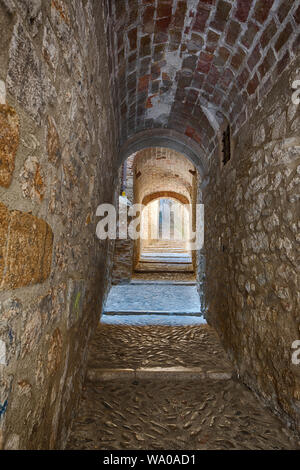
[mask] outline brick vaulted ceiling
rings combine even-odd
[[[225,116],[230,122],[234,132],[238,130],[271,87],[299,50],[300,0],[104,0],[106,4],[106,25],[107,29],[111,80],[116,115],[119,120],[120,146],[137,133],[149,129],[172,129],[192,139],[210,154],[217,143],[216,132]]]

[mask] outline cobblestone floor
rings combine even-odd
[[[81,401],[77,418],[74,422],[67,449],[133,450],[144,449],[150,450],[231,449],[300,449],[299,442],[268,409],[262,406],[247,388],[233,378],[225,380],[180,381],[176,380],[116,380],[109,382],[86,382]],[[110,325],[101,325],[97,331],[90,349],[89,368],[161,367],[176,366],[201,366],[203,370],[218,371],[233,371],[230,363],[226,360],[224,352],[214,331],[207,325],[187,327],[141,327]]]
[[[232,367],[220,345],[218,337],[214,331],[208,325],[190,326],[192,327],[144,326],[101,325],[97,330],[90,347],[89,364],[90,368],[127,368],[150,367],[170,367],[174,366],[197,367],[203,367],[220,371],[231,371]]]

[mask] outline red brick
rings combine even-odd
[[[134,28],[128,32],[128,37],[130,48],[131,50],[135,50],[137,47],[137,28]]]
[[[257,75],[255,74],[253,78],[249,81],[247,88],[248,94],[250,95],[254,94],[259,84],[259,81]]]
[[[181,42],[182,38],[182,34],[180,30],[176,31],[171,31],[169,35],[169,49],[170,51],[175,50],[177,50]]]
[[[276,24],[273,19],[272,19],[264,31],[261,37],[260,41],[262,48],[265,48],[270,42],[273,38],[277,31],[277,27]]]
[[[171,19],[171,17],[165,17],[167,18],[160,19],[156,21],[155,30],[155,32],[161,32],[165,33],[168,32],[168,29],[170,25]]]
[[[117,2],[116,7],[116,15],[117,19],[119,19],[123,17],[125,13],[126,9],[126,6],[125,2]]]
[[[244,87],[247,82],[249,78],[249,72],[245,67],[239,76],[237,80],[241,88],[245,88]]]
[[[182,28],[183,27],[187,9],[187,6],[186,1],[184,1],[180,0],[179,2],[178,0],[177,8],[174,16],[173,21],[174,26],[178,28]]]
[[[225,70],[222,75],[221,80],[220,80],[222,88],[227,89],[234,79],[234,76],[233,72],[229,69],[225,69]]]
[[[231,8],[231,4],[222,0],[218,0],[220,1],[217,4],[217,8],[214,21],[212,22],[212,26],[219,31],[223,31],[228,20],[229,15]]]
[[[241,25],[234,21],[231,21],[229,24],[229,28],[226,37],[226,43],[232,46],[235,44],[239,35],[241,30]]]
[[[258,0],[255,6],[255,10],[254,15],[255,19],[261,24],[265,22],[268,17],[270,10],[271,9],[274,2],[274,0]]]
[[[259,72],[262,79],[271,68],[276,60],[274,54],[272,50],[269,50],[268,53],[263,62],[259,67]]]
[[[156,79],[160,77],[161,73],[160,63],[153,63],[151,66],[151,75],[152,79]]]
[[[195,69],[198,59],[199,58],[195,55],[189,55],[191,56],[187,56],[183,61],[182,65],[182,69],[186,69],[192,71],[192,73]]]
[[[208,76],[208,80],[211,85],[215,86],[218,81],[220,77],[220,73],[218,69],[213,65],[212,65]]]
[[[216,57],[215,60],[215,64],[218,65],[222,66],[223,65],[226,63],[230,55],[230,53],[228,49],[224,47],[220,47]]]
[[[144,57],[150,55],[151,55],[151,38],[148,34],[147,36],[143,36],[141,39],[140,51],[140,57]]]
[[[192,75],[188,76],[185,75],[181,73],[177,83],[178,88],[181,88],[185,89],[185,88],[190,86],[192,81]]]
[[[279,60],[276,66],[276,71],[277,75],[279,75],[283,72],[290,62],[290,55],[288,50],[284,55],[281,60]]]
[[[155,26],[154,19],[155,8],[152,6],[150,6],[145,9],[142,20],[143,26],[143,30],[148,33],[153,33],[154,31]]]
[[[150,78],[152,76],[148,75],[145,75],[139,78],[138,91],[144,91],[148,89]]]
[[[209,62],[207,62],[199,60],[197,67],[197,71],[200,72],[207,74],[209,72],[211,65]]]
[[[129,11],[129,18],[130,24],[133,24],[137,21],[138,17],[138,13],[139,9],[138,10],[138,5],[133,5],[131,9]],[[129,3],[129,8],[131,5],[131,3]]]
[[[215,88],[214,93],[211,99],[213,103],[217,106],[219,106],[221,103],[223,96],[223,95],[217,88],[216,90]]]
[[[194,75],[192,83],[192,85],[194,88],[201,89],[202,86],[204,81],[204,75],[200,73],[196,72]]]
[[[165,50],[165,44],[159,44],[161,45],[156,45],[154,49],[153,61],[156,62],[161,61],[163,59]]]
[[[276,51],[279,52],[279,51],[286,43],[290,37],[293,31],[293,29],[290,23],[288,23],[285,28],[280,34],[276,42],[275,47]]]
[[[243,49],[239,48],[235,55],[232,58],[231,63],[232,67],[236,70],[238,70],[243,62],[246,56],[245,51],[244,53]]]
[[[198,8],[198,9],[193,27],[193,31],[199,32],[203,32],[205,29],[206,23],[210,13],[210,11],[204,8]]]
[[[185,135],[186,135],[194,140],[199,143],[201,143],[201,138],[199,134],[197,133],[195,129],[189,126],[186,127]]]
[[[286,17],[289,12],[291,8],[294,4],[294,0],[282,0],[282,3],[278,10],[277,15],[280,22],[282,23]]]
[[[146,109],[152,108],[153,107],[152,100],[155,96],[158,96],[154,94],[155,95],[152,95],[147,98],[146,105]]]
[[[205,52],[209,53],[213,55],[214,55],[216,50],[216,46],[215,45],[211,45],[207,44],[205,48]]]
[[[247,47],[249,49],[251,46],[255,37],[259,30],[259,28],[255,23],[251,22],[247,24],[247,29],[242,37],[241,41],[243,45]]]
[[[140,62],[140,64],[139,71],[140,75],[143,75],[150,74],[150,71],[151,57],[145,57],[147,58],[143,58]]]
[[[252,5],[252,0],[237,0],[237,7],[236,11],[235,16],[238,20],[242,22],[246,22],[247,19]]]
[[[259,43],[254,49],[247,62],[247,63],[250,70],[251,72],[260,60],[261,58],[260,48]]]
[[[220,37],[221,36],[214,31],[210,30],[209,29],[207,36],[207,41],[210,43],[214,44],[218,44]]]
[[[201,52],[200,56],[200,60],[206,62],[212,62],[214,57],[213,55],[205,52]]]
[[[157,9],[157,18],[170,17],[172,14],[172,3],[168,2],[169,3],[165,3],[159,2]]]

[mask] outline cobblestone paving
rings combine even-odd
[[[145,380],[135,381],[131,380],[96,383],[86,382],[81,400],[78,416],[74,422],[67,449],[133,450],[144,449],[150,450],[243,449],[299,449],[300,445],[294,435],[267,409],[262,406],[248,389],[234,379],[226,380],[179,381],[173,380]],[[135,327],[111,325],[100,325],[91,346],[89,367],[110,368],[167,366],[200,366],[204,369],[215,371],[232,371],[231,365],[226,359],[215,332],[207,325],[187,327]]]
[[[153,312],[167,312],[177,314],[199,314],[201,310],[199,297],[196,285],[186,285],[160,284],[133,284],[113,286],[109,294],[105,308],[105,312],[138,312],[142,313]]]
[[[217,334],[207,325],[203,325],[188,327],[144,326],[140,327],[115,325],[102,325],[98,329],[91,343],[90,349],[89,366],[93,368],[127,368],[150,367],[170,367],[174,366],[199,367],[224,371],[231,371],[232,367],[220,345]]]
[[[298,446],[289,432],[284,430],[278,420],[267,410],[260,406],[250,392],[241,385],[233,381],[188,383],[170,381],[154,383],[146,380],[138,383],[109,383],[98,386],[90,383],[83,394],[79,413],[68,445],[68,449],[97,449],[101,450],[144,449],[150,450],[161,449],[169,450],[210,449],[294,449]]]

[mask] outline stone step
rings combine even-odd
[[[144,263],[144,262],[138,264],[135,269],[135,272],[143,273],[148,272],[171,272],[178,273],[182,272],[186,273],[190,273],[194,272],[194,269],[192,264],[176,263]]]
[[[129,284],[132,285],[150,285],[148,284],[157,285],[174,285],[193,286],[197,286],[197,284],[196,280],[171,280],[167,279],[151,280],[137,279],[133,277],[130,282]]]
[[[124,310],[113,311],[105,310],[104,309],[103,314],[109,316],[118,316],[145,315],[149,315],[170,316],[181,317],[190,316],[199,317],[203,317],[203,312],[192,311],[192,312],[181,311],[177,311],[173,310],[172,311],[164,310],[147,310],[143,309],[139,310],[138,309],[134,310],[128,310],[122,309]]]
[[[228,372],[213,370],[204,370],[200,367],[182,367],[177,366],[173,367],[169,367],[165,368],[161,367],[142,368],[134,369],[129,368],[127,369],[106,369],[92,368],[87,371],[87,380],[94,383],[117,380],[119,381],[134,380],[191,380],[200,381],[204,380],[223,381],[229,380],[233,378],[233,372]]]

